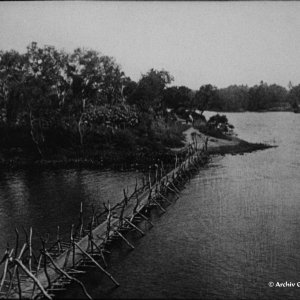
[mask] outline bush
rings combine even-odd
[[[122,149],[131,150],[136,150],[137,146],[136,140],[136,136],[128,129],[124,129],[122,130],[117,130],[113,135],[112,140],[115,147],[118,147]]]
[[[164,122],[162,119],[158,119],[153,122],[152,121],[151,127],[152,133],[155,139],[164,146],[167,147],[179,147],[183,146],[183,142],[184,138],[183,131],[190,127],[189,126],[180,122],[175,121]]]
[[[202,123],[197,124],[195,121],[194,126],[194,127],[204,134],[217,138],[230,140],[229,134],[230,135],[232,134],[232,130],[234,127],[233,125],[229,124],[226,115],[222,115],[216,114],[209,119],[206,124]]]

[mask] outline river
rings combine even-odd
[[[177,201],[168,207],[166,214],[155,218],[153,228],[147,231],[145,237],[134,239],[135,250],[130,252],[126,246],[112,254],[109,270],[122,286],[116,289],[94,270],[82,278],[93,298],[192,298],[215,299],[295,299],[300,297],[300,287],[289,288],[269,287],[269,282],[277,283],[292,282],[300,285],[300,145],[300,114],[285,112],[270,112],[268,113],[226,113],[229,120],[235,127],[235,131],[239,137],[251,142],[265,142],[279,147],[241,155],[213,156],[208,166],[201,169],[186,186]],[[123,186],[133,190],[136,178],[140,179],[142,174],[135,172],[101,172],[93,170],[60,170],[58,171],[35,171],[5,172],[0,174],[0,251],[4,251],[7,241],[13,243],[15,226],[33,226],[38,234],[55,233],[56,226],[60,224],[64,235],[68,234],[70,226],[78,216],[81,200],[86,211],[104,201],[117,201],[121,198]],[[65,298],[84,297],[76,286],[61,296]]]

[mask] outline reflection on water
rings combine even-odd
[[[187,185],[177,202],[169,207],[167,213],[155,220],[155,226],[141,239],[135,240],[135,250],[131,252],[120,252],[116,263],[111,264],[109,271],[117,278],[121,285],[118,289],[108,290],[96,271],[92,272],[84,278],[89,291],[94,298],[173,298],[236,299],[297,299],[300,295],[300,288],[268,288],[268,282],[300,282],[300,177],[299,172],[300,150],[300,116],[292,113],[232,113],[227,115],[240,137],[253,142],[266,142],[279,145],[275,148],[242,155],[215,156],[207,167],[203,168]],[[33,224],[42,231],[56,223],[69,225],[77,214],[80,201],[84,201],[87,205],[99,201],[116,198],[117,194],[122,196],[122,187],[127,184],[134,185],[134,174],[103,173],[92,171],[60,171],[40,174],[24,173],[3,174],[0,180],[1,200],[0,204],[2,243],[10,236],[12,226],[21,221],[27,225]],[[79,289],[73,288],[64,297],[83,297]]]
[[[123,195],[123,188],[128,187],[132,193],[137,178],[140,179],[141,174],[133,172],[115,173],[117,172],[103,172],[83,170],[57,170],[55,171],[31,171],[9,172],[0,175],[0,229],[2,233],[0,237],[0,249],[3,253],[6,246],[6,242],[10,242],[10,245],[14,245],[14,228],[17,227],[21,231],[21,225],[28,229],[31,225],[35,232],[35,239],[39,241],[39,236],[48,233],[54,236],[57,226],[59,225],[64,236],[70,232],[71,224],[77,223],[80,206],[80,202],[83,202],[84,211],[86,215],[90,215],[92,205],[100,208],[103,202],[115,203],[121,200]]]

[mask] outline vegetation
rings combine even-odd
[[[300,103],[300,94],[295,92],[297,88],[290,85],[289,90],[276,84],[269,85],[261,80],[260,84],[252,87],[244,86],[238,86],[234,85],[218,90],[218,95],[210,104],[209,109],[213,110],[222,111],[277,111],[275,110],[283,111],[290,110],[294,103]],[[296,94],[298,95],[291,100],[291,95]]]
[[[221,90],[209,84],[203,85],[196,92],[184,86],[169,86],[174,79],[167,71],[151,69],[136,82],[128,78],[113,58],[92,50],[76,48],[71,54],[58,50],[51,46],[40,47],[33,41],[27,48],[26,53],[22,54],[12,50],[6,52],[0,51],[0,160],[16,159],[43,160],[92,158],[90,159],[103,159],[105,153],[121,152],[148,153],[162,152],[171,147],[182,146],[183,132],[186,128],[178,118],[190,121],[204,131],[208,130],[213,134],[222,129],[223,133],[230,129],[227,119],[223,120],[221,115],[207,122],[203,114],[204,110],[230,111],[286,109],[292,107],[295,111],[298,106],[300,95],[300,86],[289,86],[289,90],[274,84],[270,86],[263,82],[256,86],[249,88],[245,86],[231,86]]]
[[[38,47],[37,43],[33,42],[28,46],[26,54],[20,54],[16,51],[0,52],[0,159],[4,160],[15,159],[28,159],[32,160],[51,159],[60,159],[97,158],[102,157],[104,153],[125,151],[149,153],[153,150],[160,152],[167,147],[174,147],[182,145],[184,126],[173,118],[169,118],[164,109],[163,92],[173,79],[167,71],[150,69],[137,83],[127,77],[112,57],[102,55],[94,50],[77,49],[72,53],[61,52],[51,46]]]

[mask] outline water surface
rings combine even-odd
[[[204,168],[187,184],[180,197],[173,205],[169,206],[166,214],[155,218],[153,228],[142,238],[133,238],[135,250],[130,252],[124,245],[112,255],[109,270],[122,285],[117,289],[112,289],[113,285],[96,271],[92,271],[83,278],[91,295],[95,298],[174,298],[233,299],[298,299],[300,295],[300,288],[269,288],[267,282],[300,282],[300,143],[300,115],[284,112],[271,113],[227,113],[228,120],[234,125],[239,137],[251,142],[266,142],[279,147],[241,155],[214,156],[208,166]],[[133,186],[137,173],[119,173],[69,170],[65,171],[34,173],[7,173],[0,176],[0,195],[1,237],[2,247],[6,240],[10,238],[13,226],[22,221],[26,226],[32,225],[43,231],[58,223],[69,225],[77,215],[80,200],[88,206],[100,200],[117,198],[122,195],[122,187],[127,184]],[[75,287],[62,297],[84,297],[79,290]]]

